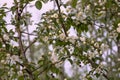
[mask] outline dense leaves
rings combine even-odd
[[[35,4],[36,7],[39,11],[42,7],[42,5],[41,1],[36,1]]]

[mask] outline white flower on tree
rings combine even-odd
[[[22,70],[21,70],[16,73],[20,76],[23,76],[23,74]]]
[[[51,59],[53,63],[57,61],[58,61],[58,57],[56,53],[55,54],[55,49],[50,53],[48,54],[51,54]]]
[[[102,51],[108,50],[109,46],[106,44],[102,43],[100,47]]]
[[[80,37],[80,40],[83,42],[85,42],[86,38],[85,40],[85,37]]]
[[[91,60],[94,56],[95,58],[95,56],[94,52],[88,51],[89,60],[90,58]]]
[[[97,42],[93,45],[98,48],[99,48],[99,43]]]
[[[59,36],[59,37],[61,41],[65,40],[66,37],[64,33],[61,33]]]
[[[4,40],[8,41],[9,40],[9,36],[6,34],[4,34],[3,37]]]
[[[57,15],[56,13],[51,16],[53,18],[58,18],[58,13]]]
[[[1,63],[4,64],[5,62],[5,60],[1,60]]]
[[[13,64],[16,64],[16,62],[20,62],[19,56],[15,55],[12,55],[10,58],[10,59]]]
[[[120,27],[118,27],[117,30],[118,33],[120,33]]]
[[[76,36],[70,36],[66,38],[73,44],[75,43],[75,41],[79,38]]]
[[[120,23],[118,23],[118,27],[120,27]]]
[[[119,34],[120,32],[120,23],[118,23],[118,28],[116,29]]]
[[[48,41],[48,37],[46,35],[43,39],[43,41],[47,42]]]

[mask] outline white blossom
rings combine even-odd
[[[96,2],[94,4],[95,6],[98,5]]]
[[[61,29],[60,31],[59,29],[59,33],[62,33]]]
[[[118,71],[120,71],[120,68],[118,68]]]
[[[98,54],[98,50],[96,49],[95,48],[94,54],[97,55]]]
[[[1,64],[2,62],[4,65],[5,61],[6,60],[1,60]]]
[[[11,57],[10,56],[9,52],[8,54],[6,54],[7,57]]]
[[[63,80],[68,80],[66,78]]]
[[[49,55],[53,54],[51,53],[53,52],[48,52]]]
[[[48,41],[48,37],[46,36],[42,39],[46,42]]]
[[[120,12],[118,12],[118,15],[120,15]]]
[[[120,61],[120,58],[118,58],[118,61]]]
[[[99,0],[98,3],[99,1],[99,5],[101,5],[101,6],[105,4],[107,1],[105,0]]]
[[[99,47],[99,43],[97,42],[93,45],[98,48]]]
[[[51,51],[51,59],[53,63],[57,61],[58,59],[58,57],[55,52],[55,48],[52,53]]]
[[[76,36],[70,36],[66,38],[73,44],[75,43],[75,41],[79,38]]]
[[[80,40],[84,42],[86,40],[85,37],[80,37]]]
[[[51,29],[53,27],[49,25],[48,28]]]
[[[90,58],[91,60],[94,56],[95,58],[95,56],[94,52],[88,51],[89,60]]]
[[[9,60],[10,58],[10,54],[8,54],[10,53],[6,54],[6,59]]]
[[[117,32],[120,33],[120,26],[117,28]]]
[[[10,58],[13,63],[17,62],[15,61],[20,62],[19,56],[15,55],[12,55]]]
[[[118,23],[118,27],[120,27],[120,23]]]
[[[90,10],[90,5],[87,5],[86,8],[86,10]]]
[[[104,52],[102,51],[98,52],[101,54]]]
[[[9,36],[6,34],[4,34],[3,37],[4,40],[8,41],[9,40]]]
[[[71,11],[70,7],[69,9],[68,7],[66,10],[67,13]]]
[[[64,33],[61,33],[59,36],[59,37],[61,41],[65,40],[66,37]]]
[[[85,40],[83,43],[84,44],[86,44]]]
[[[20,76],[24,75],[23,74],[23,72],[21,70],[16,73]]]
[[[100,47],[103,51],[108,49],[109,46],[103,43],[102,43]]]
[[[94,44],[94,40],[92,40],[91,43]]]
[[[77,17],[79,17],[83,15],[83,12],[80,11],[77,15]]]
[[[51,31],[49,34],[50,35],[52,35]]]
[[[58,18],[58,13],[57,15],[56,13],[51,16],[53,18]]]

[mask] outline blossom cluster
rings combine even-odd
[[[120,33],[120,23],[118,23],[118,25],[117,32]]]

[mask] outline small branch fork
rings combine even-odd
[[[25,56],[24,49],[22,41],[22,35],[20,27],[20,22],[21,16],[23,9],[22,10],[20,13],[19,7],[17,2],[16,7],[17,5],[16,16],[16,23],[17,21],[16,26],[16,30],[18,34],[18,40],[20,41],[18,41],[20,49],[20,54],[18,55],[21,55],[22,53],[22,55],[25,59],[27,62],[26,54]]]
[[[20,54],[18,55],[22,55],[25,59],[27,62],[26,54],[25,54],[28,48],[30,48],[32,45],[34,43],[38,40],[35,39],[32,43],[31,41],[31,45],[30,43],[24,50],[24,47],[22,41],[22,33],[24,32],[21,31],[20,24],[21,14],[22,16],[23,11],[28,4],[30,2],[25,3],[25,5],[23,7],[19,6],[19,2],[17,2],[16,5],[17,6],[16,11],[16,22],[17,20],[16,26],[16,30],[18,34],[18,38],[19,42],[18,41],[20,49]],[[28,34],[29,34],[29,33],[28,32]]]
[[[20,56],[24,57],[22,58],[25,59],[25,63],[29,62],[28,61],[26,57],[26,54],[25,54],[28,48],[30,48],[34,42],[35,43],[37,40],[36,38],[32,43],[31,41],[31,45],[30,43],[25,49],[22,41],[22,34],[20,20],[21,22],[21,16],[23,12],[23,11],[27,5],[28,3],[29,2],[25,3],[25,5],[23,7],[19,6],[19,2],[15,2],[16,7],[17,5],[16,10],[16,15],[15,16],[16,22],[15,27],[16,25],[16,30],[18,34],[18,42],[20,50],[20,52],[19,56]],[[34,78],[34,74],[33,76],[31,69],[27,68],[25,69],[28,74],[29,74],[30,78],[30,80],[36,80]],[[25,67],[25,65],[20,63],[17,63],[23,67]]]

